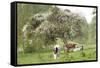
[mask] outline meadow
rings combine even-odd
[[[97,45],[88,45],[86,46],[85,46],[83,51],[77,51],[68,53],[64,53],[64,52],[62,49],[60,52],[60,56],[56,59],[54,59],[53,55],[53,51],[51,50],[52,51],[48,50],[50,51],[41,52],[27,53],[24,54],[20,53],[18,55],[18,61],[17,61],[19,65],[22,64],[31,64],[46,63],[51,63],[62,62],[66,62],[81,61],[96,60],[96,51],[95,46]]]

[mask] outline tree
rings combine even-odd
[[[87,21],[86,21],[85,17],[81,16],[78,14],[76,14],[70,11],[65,10],[61,10],[57,7],[55,6],[50,9],[50,14],[49,14],[45,23],[42,23],[41,25],[42,26],[38,28],[42,29],[43,32],[47,32],[46,33],[48,36],[50,41],[50,37],[52,41],[52,38],[54,42],[56,39],[57,38],[61,38],[65,41],[63,42],[67,42],[67,40],[72,40],[76,38],[77,37],[81,37],[79,36],[84,37],[87,35],[84,36],[84,34],[85,34],[89,33],[85,31],[88,27]],[[42,25],[43,24],[43,27]],[[45,24],[45,27],[44,25]]]
[[[23,41],[28,44],[25,45],[26,48],[24,48],[30,50],[28,51],[36,50],[40,49],[44,47],[48,47],[48,46],[56,43],[57,38],[58,38],[62,39],[64,43],[67,43],[68,40],[72,40],[79,39],[79,38],[82,39],[82,38],[86,39],[87,32],[85,31],[88,27],[87,21],[86,21],[85,17],[82,16],[78,14],[72,12],[68,9],[64,10],[62,10],[56,6],[49,6],[45,8],[45,6],[40,6],[36,5],[30,6],[27,5],[27,10],[25,5],[23,7],[23,12],[24,12],[23,14],[25,14],[26,13],[27,15],[24,15],[23,16],[22,18],[20,17],[21,15],[19,15],[19,20],[18,18],[19,23],[23,22],[23,24],[20,24],[18,29],[20,35],[19,36],[19,41],[22,34],[20,34],[22,27],[28,23],[28,26],[25,32],[27,32],[25,36],[26,36],[27,41]],[[21,5],[18,6],[20,6],[18,12],[20,12]],[[30,45],[30,41],[28,40],[32,40],[32,42]],[[28,22],[25,24],[26,19]],[[27,14],[27,12],[27,11],[31,13],[29,13]],[[31,8],[35,7],[34,8],[34,9]],[[24,16],[25,16],[25,18],[23,18]],[[39,11],[42,10],[41,12]],[[25,9],[24,7],[25,6]],[[33,49],[30,49],[31,48]]]
[[[17,23],[18,21],[17,26],[18,33],[17,31],[18,37],[18,49],[21,48],[26,49],[24,48],[28,46],[26,46],[25,45],[29,45],[28,44],[28,39],[31,37],[32,32],[31,32],[33,28],[31,24],[30,23],[30,17],[34,16],[34,14],[40,13],[46,11],[48,11],[48,8],[52,6],[49,5],[45,6],[46,5],[41,5],[33,4],[35,5],[29,4],[17,4],[17,19],[18,20]],[[28,26],[26,30],[27,32],[25,33],[29,33],[25,35],[27,35],[27,39],[26,40],[24,38],[24,40],[23,40],[24,36],[23,38],[23,28],[27,23],[28,25]],[[27,42],[24,42],[23,41],[25,40],[25,41],[27,41]],[[23,43],[25,43],[24,44],[24,46],[23,47]],[[41,6],[41,7],[40,8],[40,6]]]
[[[89,26],[90,26],[90,43],[95,44],[96,42],[96,9],[94,9],[92,13],[93,17]]]

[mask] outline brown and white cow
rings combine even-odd
[[[68,51],[66,52],[75,51],[83,50],[83,45],[79,45],[74,43],[67,43],[69,44],[65,44],[64,47],[64,52]]]
[[[76,47],[77,44],[72,43],[68,43],[64,45],[64,52],[68,51],[67,52],[73,51]]]

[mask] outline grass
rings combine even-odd
[[[71,52],[69,53],[65,53],[62,51],[61,50],[60,57],[55,60],[53,57],[52,51],[50,52],[51,51],[47,52],[39,52],[35,53],[37,52],[33,53],[26,53],[23,55],[22,53],[18,53],[18,61],[17,59],[18,64],[31,64],[44,63],[60,62],[66,62],[79,61],[95,60],[96,60],[96,52],[95,45],[89,45],[86,49],[86,45],[85,48],[82,53],[82,51]]]

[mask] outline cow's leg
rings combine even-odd
[[[60,53],[58,51],[57,56],[58,57],[60,57]]]
[[[64,53],[67,53],[67,49],[68,48],[64,47]]]
[[[54,54],[54,59],[57,59],[57,54]]]

